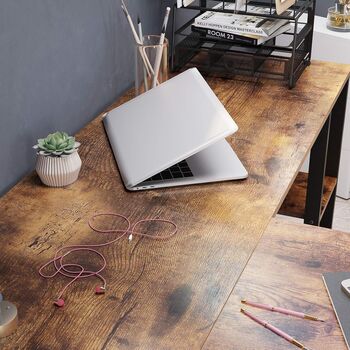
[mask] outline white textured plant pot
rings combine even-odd
[[[40,178],[43,183],[48,186],[53,187],[61,187],[69,185],[73,183],[77,180],[81,167],[82,162],[77,151],[71,154],[58,157],[46,156],[38,154],[37,156],[36,171]]]

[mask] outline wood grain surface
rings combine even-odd
[[[281,207],[278,214],[290,216],[298,218],[304,218],[306,198],[308,179],[308,173],[303,172],[299,172],[294,182]],[[321,207],[321,218],[328,203],[337,184],[337,179],[329,176],[325,176],[324,181],[323,193]]]
[[[285,220],[273,219],[270,224],[231,295],[205,344],[204,349],[275,350],[288,349],[292,350],[297,348],[240,313],[241,307],[262,319],[283,330],[312,350],[346,350],[346,345],[342,335],[325,288],[321,275],[325,272],[348,271],[350,264],[350,234],[311,226],[291,223]],[[290,309],[317,316],[326,321],[325,323],[309,321],[262,310],[241,304],[242,298],[258,302]]]
[[[20,323],[17,332],[7,339],[0,340],[3,349],[197,349],[202,346],[273,214],[277,212],[305,157],[349,76],[349,66],[315,62],[304,73],[295,89],[289,90],[279,82],[268,80],[247,81],[212,79],[207,81],[238,124],[240,130],[228,139],[249,172],[249,179],[241,181],[130,193],[124,189],[99,116],[75,136],[82,144],[80,152],[84,164],[78,182],[66,188],[54,189],[43,186],[35,174],[29,175],[0,200],[0,235],[2,242],[0,261],[0,288],[6,297],[18,306]],[[105,296],[95,296],[93,291],[97,282],[88,279],[69,288],[65,296],[66,305],[63,310],[55,308],[52,303],[67,280],[60,278],[48,281],[39,277],[37,270],[61,245],[101,241],[87,226],[87,221],[92,214],[103,211],[117,212],[128,216],[132,222],[142,218],[159,217],[172,219],[178,224],[179,234],[168,242],[157,242],[137,238],[130,243],[126,240],[101,250],[107,257],[108,265],[104,275],[107,279],[107,290]],[[130,94],[125,96],[114,106],[130,100]],[[85,257],[85,262],[94,263],[90,258]]]

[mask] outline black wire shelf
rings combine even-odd
[[[310,64],[315,10],[315,0],[308,0],[298,1],[285,13],[280,16],[276,14],[274,0],[264,0],[250,1],[247,5],[268,7],[270,14],[259,14],[242,11],[236,11],[224,9],[213,10],[212,7],[223,2],[218,0],[197,0],[189,6],[178,9],[174,6],[173,19],[171,65],[172,71],[179,71],[192,67],[197,67],[203,74],[224,77],[232,77],[244,75],[273,78],[285,81],[292,89],[305,68]],[[254,45],[249,43],[210,36],[193,30],[192,26],[197,15],[209,10],[219,12],[240,13],[288,20],[292,29],[271,39],[260,45]],[[192,11],[193,17],[180,27],[176,29],[177,11]],[[226,1],[226,3],[234,3],[234,1]]]

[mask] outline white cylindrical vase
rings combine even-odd
[[[78,152],[74,152],[74,153],[57,157],[51,156],[47,156],[39,154],[37,155],[36,170],[37,173],[44,184],[51,187],[61,187],[69,185],[73,183],[77,180],[81,167],[82,163]]]

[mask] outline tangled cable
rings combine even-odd
[[[132,241],[133,235],[138,236],[145,237],[156,240],[165,240],[170,238],[177,233],[177,225],[172,221],[164,219],[144,219],[137,221],[133,226],[126,216],[114,213],[101,213],[92,216],[88,222],[89,227],[95,232],[101,234],[119,234],[116,238],[101,244],[81,245],[74,245],[64,246],[57,250],[54,257],[46,263],[40,267],[39,271],[38,271],[41,277],[48,279],[54,278],[56,275],[60,274],[71,279],[71,281],[66,284],[59,293],[57,298],[54,302],[55,306],[62,307],[65,303],[63,297],[63,295],[69,286],[81,278],[96,277],[102,281],[103,285],[101,286],[96,286],[95,291],[96,294],[104,294],[106,289],[106,280],[101,274],[107,264],[105,256],[96,249],[110,245],[116,242],[129,234],[129,241]],[[95,271],[90,271],[80,264],[63,262],[71,253],[86,251],[96,254],[102,261],[102,266]],[[170,234],[164,235],[154,235],[135,231],[138,226],[142,223],[146,223],[157,222],[173,225],[174,229]],[[124,220],[127,227],[120,229],[111,229],[105,230],[95,227],[93,221],[98,217],[109,217],[120,218]],[[42,271],[52,263],[55,271],[51,274],[46,274]]]

